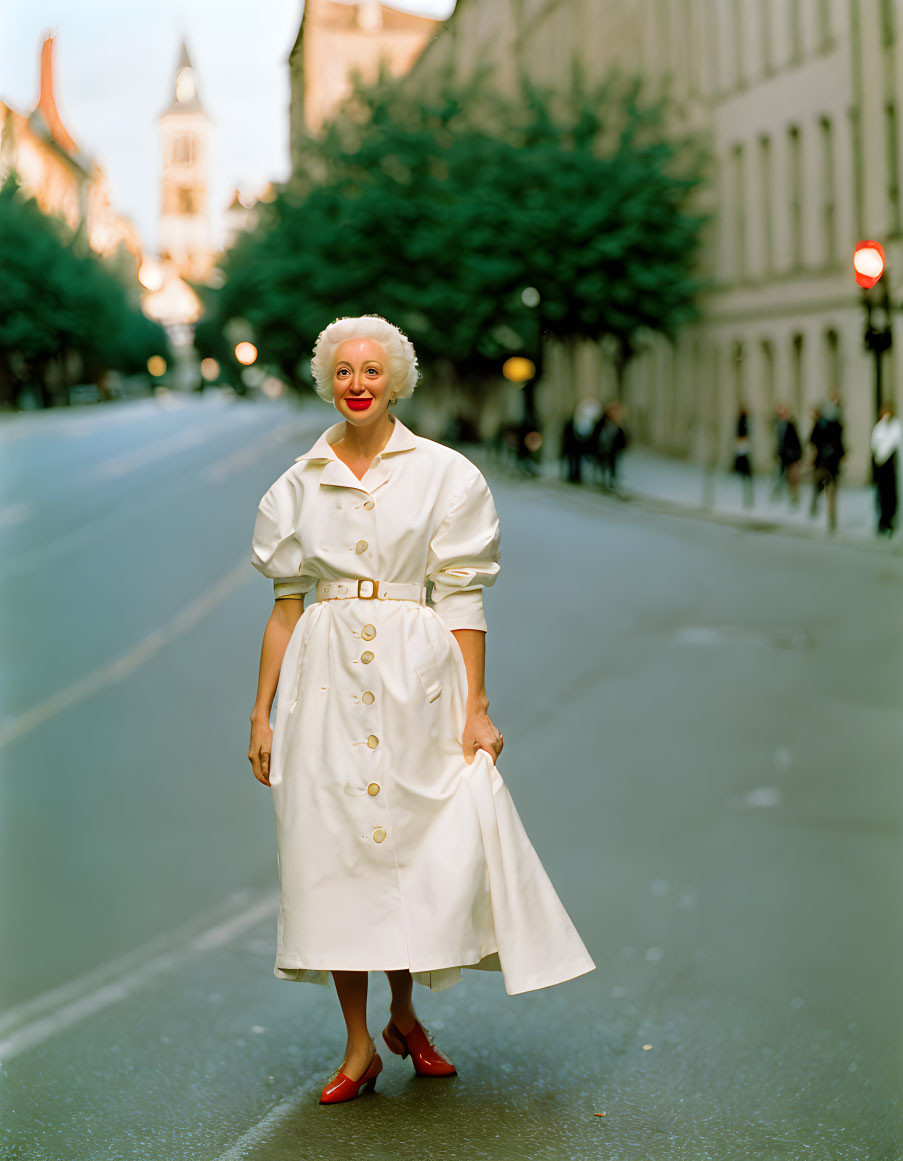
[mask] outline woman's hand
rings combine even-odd
[[[483,749],[489,752],[495,765],[503,746],[503,736],[497,729],[485,711],[470,711],[467,716],[462,738],[462,747],[465,759],[469,765],[473,762],[477,749]]]
[[[269,766],[272,747],[273,731],[268,722],[261,719],[252,719],[252,724],[249,751],[248,756],[255,778],[265,786],[270,786],[269,776],[270,770]]]

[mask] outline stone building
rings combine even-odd
[[[161,193],[158,248],[161,260],[173,263],[180,276],[201,281],[209,273],[214,257],[208,190],[210,119],[200,100],[197,77],[186,45],[183,40],[174,78],[172,98],[160,117],[158,124],[161,166]]]
[[[701,129],[715,151],[715,177],[703,199],[716,210],[715,226],[706,241],[703,271],[716,280],[703,302],[704,318],[672,344],[657,338],[628,367],[624,394],[636,436],[665,452],[729,462],[738,401],[744,398],[751,412],[754,462],[762,470],[772,466],[771,418],[775,401],[789,402],[807,436],[809,408],[836,386],[842,395],[849,453],[845,466],[849,478],[865,480],[868,472],[868,433],[874,418],[874,357],[863,350],[864,315],[850,261],[857,238],[875,238],[885,246],[894,302],[903,298],[900,163],[903,141],[903,0],[604,0],[459,0],[455,12],[421,54],[406,83],[423,89],[448,66],[464,81],[481,60],[492,64],[497,85],[512,91],[520,71],[554,86],[565,84],[574,58],[580,61],[589,79],[600,78],[613,65],[640,74],[653,92],[668,90],[675,99],[675,127]],[[538,403],[550,444],[577,398],[585,394],[614,395],[614,376],[601,348],[589,343],[573,354],[551,344]],[[901,328],[894,319],[895,348],[884,358],[885,395],[898,395]]]
[[[402,12],[372,0],[350,3],[339,0],[306,0],[299,32],[289,58],[291,95],[290,112],[290,136],[293,170],[298,165],[294,143],[303,134],[317,134],[351,92],[353,71],[358,71],[366,82],[376,80],[381,61],[392,75],[403,75],[419,57],[442,22]]]
[[[138,230],[131,221],[114,211],[108,178],[102,167],[77,142],[66,126],[57,106],[54,78],[55,37],[48,35],[43,41],[40,57],[39,100],[31,114],[25,114],[0,100],[0,183],[11,171],[15,174],[24,192],[35,199],[43,212],[61,218],[95,252],[105,257],[115,257],[136,271],[143,254]]]

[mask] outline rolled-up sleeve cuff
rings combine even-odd
[[[449,630],[464,629],[474,629],[486,631],[487,627],[483,606],[483,591],[481,586],[472,589],[452,591],[440,597],[434,591],[432,599],[436,613],[441,617]]]
[[[274,595],[274,599],[279,599],[285,597],[293,597],[298,596],[303,598],[304,594],[309,591],[312,586],[312,582],[310,578],[290,578],[288,579],[277,579],[273,581]]]

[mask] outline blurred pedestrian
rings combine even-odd
[[[567,482],[582,483],[584,458],[593,455],[592,441],[600,408],[599,402],[595,398],[587,396],[579,400],[572,415],[565,423],[562,431],[561,446],[562,470],[567,473],[564,477]]]
[[[799,504],[799,484],[801,472],[802,447],[797,427],[789,408],[784,404],[778,404],[775,408],[776,421],[775,426],[775,451],[777,467],[770,498],[774,500],[786,486],[791,507],[796,508]]]
[[[629,442],[624,423],[624,411],[623,404],[616,400],[608,404],[597,422],[593,435],[596,463],[601,476],[601,484],[603,488],[618,494],[618,465],[620,457]]]
[[[827,405],[812,408],[812,428],[809,439],[813,487],[809,516],[814,519],[817,514],[820,492],[825,491],[828,513],[828,529],[833,532],[836,528],[837,512],[837,487],[842,461],[846,454],[843,442],[843,426],[840,409],[836,399],[832,399]]]
[[[876,498],[878,513],[877,534],[892,537],[898,502],[897,469],[897,453],[900,447],[903,430],[899,419],[895,417],[893,407],[888,404],[882,408],[880,416],[872,431],[870,441],[873,463],[873,477],[876,488]]]
[[[735,432],[734,455],[732,470],[741,478],[742,486],[744,507],[752,507],[754,503],[754,494],[753,471],[750,456],[750,424],[749,415],[745,403],[741,402],[739,406]]]

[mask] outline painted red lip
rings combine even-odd
[[[371,398],[359,399],[348,398],[346,402],[349,407],[354,410],[364,410],[368,408],[373,401]]]

